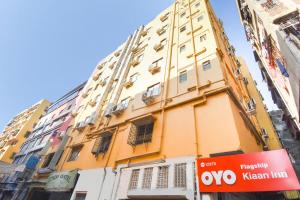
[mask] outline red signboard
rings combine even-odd
[[[299,190],[300,186],[299,182],[290,161],[287,152],[284,150],[276,150],[274,151],[270,151],[255,153],[234,155],[210,158],[202,158],[197,160],[198,179],[199,181],[200,192],[247,192],[270,191],[276,191]]]

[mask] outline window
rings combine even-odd
[[[182,18],[183,17],[186,15],[186,12],[182,12],[184,13],[181,13],[180,17]]]
[[[141,62],[143,60],[144,54],[140,54],[142,55],[137,56],[137,61]]]
[[[195,7],[199,7],[200,6],[200,2],[199,1],[196,5],[195,3]]]
[[[174,182],[175,187],[184,188],[186,187],[186,163],[179,163],[181,164],[176,164],[175,166],[175,170],[174,178],[175,184]]]
[[[187,81],[187,71],[186,70],[181,72],[180,73],[179,78],[179,82],[182,83],[186,81]]]
[[[99,84],[97,84],[94,89],[95,90],[97,90],[99,86]]]
[[[168,174],[169,166],[160,166],[158,172],[157,184],[157,188],[167,188],[168,186]]]
[[[145,168],[144,170],[144,174],[142,186],[143,189],[150,189],[151,187],[152,178],[153,168]]]
[[[163,46],[165,46],[167,43],[167,39],[162,39],[164,40],[161,40],[160,44]]]
[[[156,96],[160,94],[160,83],[159,83],[157,84],[156,84],[152,86],[148,87],[147,91],[148,97],[149,95],[152,96]]]
[[[137,126],[137,127],[136,144],[139,145],[137,144],[142,144],[146,143],[151,142],[153,130],[154,123],[152,121],[151,123]]]
[[[44,168],[48,167],[48,166],[50,163],[54,155],[54,153],[50,153],[52,154],[48,154],[45,158],[44,162],[41,167]]]
[[[132,170],[132,172],[129,186],[129,190],[132,190],[137,189],[139,174],[140,170],[138,169],[134,169],[136,170]]]
[[[70,110],[72,107],[72,105],[69,105],[67,109],[68,110]]]
[[[161,58],[157,60],[152,63],[153,66],[160,66],[161,62],[162,64],[163,58],[162,56]]]
[[[85,200],[86,198],[87,193],[76,193],[75,198],[74,200]]]
[[[202,19],[203,21],[204,16],[202,15],[200,15],[197,19],[197,20],[199,23]]]
[[[127,108],[129,104],[130,98],[129,97],[127,98],[122,100],[120,104],[121,104],[121,107],[126,108]]]
[[[101,95],[99,95],[101,94],[97,95],[95,99],[96,103],[99,103],[101,99]]]
[[[208,35],[204,34],[200,36],[200,42],[202,42],[206,40],[207,38],[207,36]]]
[[[76,146],[72,148],[71,153],[69,157],[68,161],[75,161],[79,156],[79,154],[82,148],[82,146]]]
[[[180,28],[180,32],[184,32],[186,30],[186,26],[184,26]]]
[[[203,63],[202,66],[204,71],[211,69],[211,65],[210,61],[207,61]]]
[[[185,51],[186,47],[186,45],[182,45],[180,48],[180,53],[183,53],[181,52]]]
[[[104,134],[101,137],[101,141],[99,149],[99,153],[106,153],[109,148],[111,141],[112,137],[112,133],[109,132]]]
[[[138,73],[136,73],[130,76],[130,81],[133,82],[137,81]]]

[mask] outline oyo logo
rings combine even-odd
[[[215,179],[215,184],[218,185],[222,185],[222,181],[227,184],[229,185],[233,185],[236,181],[236,175],[233,171],[229,170],[224,170],[226,171],[220,170],[218,171],[210,171],[212,172],[207,171],[203,173],[202,172],[201,179],[203,184],[208,186],[212,184],[214,181]]]

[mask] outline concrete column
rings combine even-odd
[[[151,185],[151,189],[156,189],[157,182],[158,176],[158,167],[154,167],[153,169],[152,180]]]
[[[174,177],[175,171],[175,165],[173,162],[170,166],[169,164],[168,180],[168,188],[175,188],[174,181],[175,175]]]
[[[142,189],[142,186],[144,174],[144,168],[141,168],[139,174],[138,180],[137,189]]]

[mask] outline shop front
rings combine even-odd
[[[68,200],[70,199],[75,185],[77,181],[78,175],[77,169],[73,171],[59,172],[57,172],[51,173],[48,178],[44,187],[31,187],[29,192],[26,198],[28,200],[42,200],[40,199],[47,200]]]

